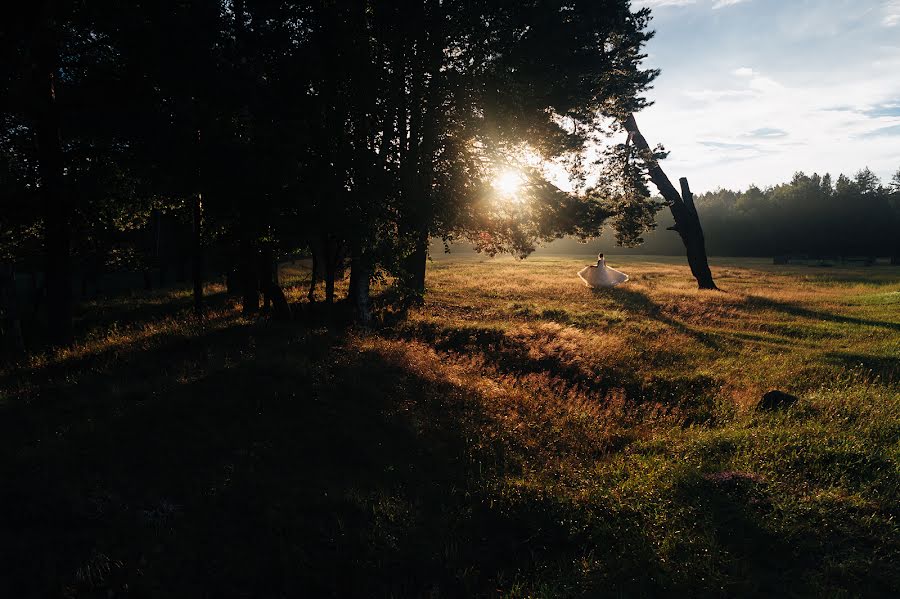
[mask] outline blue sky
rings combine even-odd
[[[900,0],[637,0],[634,6],[650,6],[653,12],[652,28],[658,32],[647,48],[647,65],[663,69],[648,97],[657,103],[636,117],[650,144],[663,143],[671,153],[663,165],[672,180],[685,175],[699,192],[719,187],[744,188],[751,184],[765,186],[788,180],[796,170],[852,174],[867,165],[886,181],[900,166]]]

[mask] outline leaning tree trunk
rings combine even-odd
[[[674,187],[656,160],[649,162],[649,177],[668,204],[676,224],[670,228],[679,234],[686,249],[688,263],[700,289],[717,289],[709,267],[703,231],[686,177],[680,179],[681,195]],[[629,140],[639,149],[647,153],[651,152],[650,146],[640,131],[632,114],[625,120],[624,126],[629,135]]]

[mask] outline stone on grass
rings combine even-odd
[[[757,405],[757,409],[763,411],[773,411],[788,408],[795,404],[800,398],[779,390],[773,390],[766,393]]]

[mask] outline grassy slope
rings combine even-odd
[[[804,595],[896,595],[900,588],[900,269],[775,268],[760,261],[726,261],[713,266],[724,293],[698,293],[678,260],[628,258],[612,262],[633,276],[621,289],[594,292],[578,285],[573,273],[587,260],[439,260],[431,265],[427,303],[403,322],[370,335],[308,322],[285,324],[244,321],[220,295],[207,323],[187,317],[188,296],[176,292],[86,306],[84,343],[4,373],[0,386],[0,597],[60,593],[89,597],[128,589],[133,596],[456,595],[561,596],[609,594]],[[797,393],[804,399],[786,414],[757,414],[751,407],[771,387]]]

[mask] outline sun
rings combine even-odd
[[[521,201],[520,192],[524,182],[522,174],[518,171],[513,169],[506,169],[497,174],[491,183],[492,186],[500,196],[506,199],[517,201]]]

